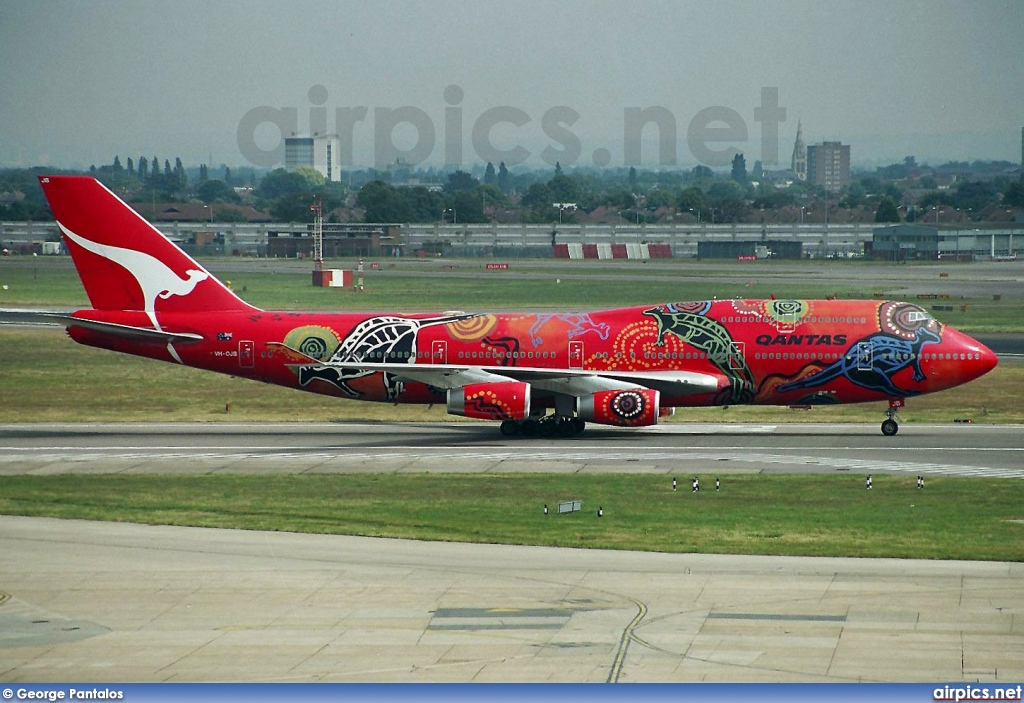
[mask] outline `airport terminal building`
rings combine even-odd
[[[1015,258],[1018,250],[1024,242],[1024,223],[1017,222],[1003,223],[976,223],[966,222],[950,224],[907,223],[875,228],[871,245],[873,258],[890,261],[955,259],[960,260],[986,260]]]

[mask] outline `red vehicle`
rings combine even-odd
[[[907,398],[960,385],[989,372],[997,363],[994,353],[972,338],[938,322],[925,309],[909,303],[871,300],[722,300],[676,302],[584,313],[351,313],[264,311],[246,303],[96,180],[76,175],[39,178],[93,307],[55,316],[67,323],[69,335],[78,343],[344,398],[395,403],[446,403],[449,413],[499,421],[504,435],[570,436],[583,431],[586,422],[629,427],[653,425],[676,407],[752,404],[785,406],[890,401],[882,433],[896,435],[895,411]]]

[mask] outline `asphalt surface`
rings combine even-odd
[[[339,473],[352,472],[639,472],[696,474],[741,472],[892,473],[1024,478],[1024,427],[969,424],[929,425],[903,423],[896,438],[883,437],[877,424],[720,424],[672,423],[644,429],[588,428],[582,436],[570,440],[503,438],[493,423],[415,423],[411,424],[374,423],[272,424],[132,424],[0,425],[0,474],[89,472],[213,473],[218,472]]]
[[[396,540],[0,517],[0,678],[7,682],[363,681],[412,682],[719,682],[972,681],[1019,683],[1024,677],[1024,565],[1000,563],[686,555],[412,542]]]

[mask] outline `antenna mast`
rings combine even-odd
[[[320,196],[315,196],[311,209],[314,213],[313,244],[313,253],[314,257],[313,268],[314,271],[323,271],[323,259],[322,202]]]

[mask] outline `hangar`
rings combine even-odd
[[[323,223],[323,256],[330,258],[353,257],[361,256],[374,257],[393,255],[402,246],[401,237],[401,226],[393,224],[331,223]],[[296,258],[313,258],[313,225],[309,224],[304,227],[291,226],[280,230],[272,230],[268,232],[268,243],[267,254],[271,257]]]
[[[962,260],[986,260],[1015,258],[1019,247],[1024,240],[1024,224],[1016,222],[1006,223],[967,223],[950,224],[906,223],[877,228],[873,229],[872,252],[873,258],[892,261],[953,259]]]
[[[738,259],[760,258],[801,259],[803,255],[803,243],[798,241],[768,240],[751,240],[747,241],[698,241],[698,259]]]

